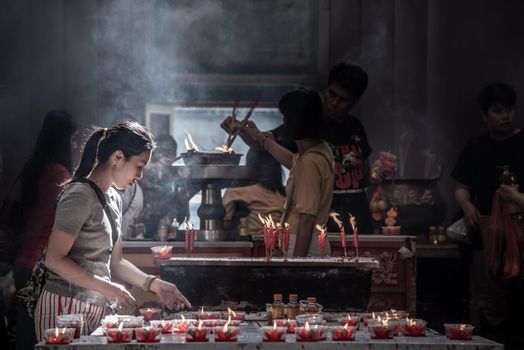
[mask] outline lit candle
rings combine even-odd
[[[161,316],[162,310],[158,308],[140,308],[139,311],[142,316],[143,316],[145,321],[158,320],[162,317]]]
[[[44,336],[47,344],[61,345],[62,344],[69,344],[73,341],[75,330],[74,328],[61,328],[55,327],[57,328],[46,329],[44,332]]]
[[[284,242],[285,256],[287,261],[287,254],[288,256],[290,237],[290,233],[291,229],[289,224],[285,222],[284,227]]]
[[[163,246],[159,246],[151,247],[151,250],[155,259],[167,259],[171,258],[171,256],[172,246],[169,246],[165,245]]]
[[[332,340],[337,341],[348,341],[355,340],[355,337],[357,329],[355,326],[351,326],[347,323],[343,326],[335,326],[331,327]]]
[[[344,258],[347,258],[347,243],[346,238],[345,231],[342,220],[340,218],[340,214],[339,214],[335,212],[331,212],[329,215],[334,221],[336,223],[340,230],[341,243],[343,250]]]
[[[186,319],[185,319],[184,315],[181,315],[181,319],[179,320],[173,320],[173,324],[172,333],[185,333],[187,328],[193,324],[196,324],[196,320]]]
[[[239,332],[239,328],[231,326],[227,323],[222,327],[220,327],[222,326],[214,327],[214,332],[216,335],[215,341],[218,342],[233,342],[237,341],[237,336]]]
[[[200,320],[197,327],[193,326],[191,326],[187,327],[186,332],[186,341],[189,342],[208,342],[208,329],[205,327],[203,327],[203,322],[204,321]]]
[[[473,331],[475,327],[469,324],[444,324],[446,335],[449,339],[456,340],[472,340]]]
[[[83,327],[84,323],[83,316],[82,314],[65,314],[56,316],[57,324],[58,328],[71,328],[75,329],[74,336],[75,339],[79,339],[82,332]]]
[[[198,319],[203,320],[217,320],[220,316],[220,312],[216,311],[204,311],[204,307],[203,305],[200,311],[197,316],[198,316]]]
[[[295,328],[297,324],[297,321],[295,320],[287,319],[278,319],[274,321],[276,321],[277,327],[286,327],[286,329],[287,333],[292,334],[294,333]]]
[[[408,319],[405,325],[402,333],[406,336],[418,337],[426,335],[425,334],[425,329],[426,323],[424,320],[416,319]]]
[[[380,320],[380,316],[377,322],[369,322],[368,325],[369,332],[372,339],[392,339],[393,337],[393,328],[390,324],[389,326],[387,320]]]
[[[157,328],[162,328],[162,333],[165,334],[169,334],[173,333],[173,329],[175,324],[175,320],[151,320],[150,323],[151,326]]]
[[[340,322],[343,326],[346,325],[354,327],[356,327],[358,331],[360,322],[359,323],[359,318],[355,317],[351,317],[348,313],[347,316],[348,317],[339,319],[339,324]]]
[[[108,342],[111,343],[126,343],[131,341],[133,332],[133,329],[129,328],[123,328],[123,323],[120,323],[119,327],[117,328],[112,328],[106,329],[106,331],[108,338]]]
[[[160,327],[143,327],[139,328],[134,329],[136,336],[138,342],[159,342],[161,337],[162,332],[162,328]]]
[[[268,342],[284,342],[285,340],[285,335],[287,331],[287,327],[278,327],[277,325],[277,321],[275,320],[273,324],[273,326],[263,326],[262,329],[262,333],[263,341]]]
[[[227,316],[231,318],[231,320],[244,321],[245,317],[245,312],[241,311],[233,311],[232,309],[228,308],[228,311]]]
[[[319,230],[318,243],[319,241],[320,252],[321,256],[323,256],[325,251],[326,242],[327,234],[325,229],[326,228],[319,225],[316,225],[317,230]]]
[[[359,255],[359,244],[358,229],[356,219],[353,215],[349,214],[349,218],[353,231],[353,243],[355,247],[356,252],[356,256],[358,259]]]
[[[307,321],[303,327],[297,327],[295,328],[296,340],[299,342],[316,342],[320,341],[321,337],[320,330],[317,324],[313,327],[310,327],[308,322]]]

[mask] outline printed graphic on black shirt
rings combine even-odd
[[[350,144],[338,145],[334,146],[335,162],[335,188],[340,190],[351,189],[356,189],[360,188],[360,181],[364,178],[365,166],[365,162],[362,156],[362,151],[357,141]],[[358,140],[358,135],[352,135],[352,142],[356,137]]]

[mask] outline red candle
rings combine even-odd
[[[165,334],[169,334],[173,333],[175,322],[174,320],[151,320],[150,323],[151,326],[157,328],[162,328],[162,333]]]
[[[194,245],[195,235],[195,231],[192,224],[186,220],[185,223],[185,247],[187,255],[190,256],[191,252],[193,251]]]
[[[203,321],[201,320],[198,325],[198,327],[191,326],[186,329],[186,341],[189,342],[208,342],[208,329],[205,327],[203,327]]]
[[[320,253],[322,257],[324,254],[326,243],[327,234],[325,228],[319,225],[316,225],[317,230],[319,230],[318,243],[319,241]]]
[[[65,314],[56,316],[57,322],[57,326],[60,328],[71,328],[75,329],[74,336],[75,339],[79,339],[82,332],[83,327],[84,323],[83,316],[82,314]]]
[[[126,343],[131,341],[133,332],[133,330],[134,329],[118,327],[120,328],[114,328],[106,329],[106,331],[108,338],[108,342],[111,343]]]
[[[359,249],[358,251],[359,246],[358,229],[356,221],[356,218],[350,214],[349,213],[350,218],[349,218],[353,231],[353,243],[355,247],[356,253],[356,257],[360,256],[359,255]]]
[[[317,324],[316,326],[310,327],[308,322],[303,326],[305,327],[297,327],[295,328],[296,340],[299,342],[316,342],[320,341],[321,337],[321,334],[320,329]]]
[[[418,337],[426,335],[425,334],[425,330],[426,322],[422,320],[407,320],[402,333],[406,336]]]
[[[387,324],[387,321],[379,322],[381,321],[377,322],[370,323],[368,327],[370,335],[372,339],[392,339],[393,337],[393,328],[392,326]]]
[[[277,328],[278,327],[286,327],[288,335],[289,334],[293,334],[297,323],[295,320],[285,319],[279,319],[274,321],[276,321]]]
[[[154,258],[159,259],[167,259],[171,258],[171,256],[172,246],[168,246],[167,245],[163,246],[159,246],[151,247],[151,250],[153,254]]]
[[[75,330],[74,328],[60,328],[56,327],[58,328],[46,329],[44,332],[44,336],[47,344],[52,344],[56,345],[69,344],[73,341]]]
[[[162,328],[161,327],[155,328],[157,327],[144,327],[140,328],[136,328],[134,329],[136,336],[138,342],[159,342],[161,337],[162,332]]]
[[[143,316],[145,321],[158,320],[162,317],[161,316],[162,310],[158,308],[140,308],[139,311],[142,316]]]
[[[273,326],[266,326],[262,327],[262,333],[263,341],[268,342],[284,342],[285,340],[285,336],[287,331],[287,327],[278,327],[276,322],[275,320]]]
[[[359,329],[359,325],[360,323],[359,318],[355,317],[352,317],[348,314],[346,318],[343,318],[339,319],[339,323],[344,326],[347,325],[352,327],[356,327],[357,331]]]
[[[216,335],[215,341],[218,342],[233,342],[237,341],[237,336],[239,332],[239,328],[230,326],[226,323],[223,327],[219,326],[218,327],[214,327],[214,332]]]
[[[456,340],[472,340],[473,331],[475,327],[469,324],[444,324],[446,335],[449,339]]]
[[[343,326],[337,326],[331,327],[331,329],[332,339],[338,341],[348,341],[355,340],[355,337],[357,328],[353,326],[349,326],[347,323]]]

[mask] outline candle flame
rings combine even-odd
[[[231,315],[236,318],[236,314],[235,311],[234,311],[228,307],[228,314]]]
[[[466,325],[464,324],[460,324],[459,323],[458,328],[460,331],[464,331],[466,327]]]
[[[259,213],[258,212],[258,216],[260,220],[266,227],[267,223],[266,225],[266,219],[264,219],[262,215]]]
[[[353,230],[355,230],[357,226],[356,219],[355,215],[354,217],[351,213],[347,214],[349,215],[349,220]]]
[[[198,324],[198,325],[197,329],[200,330],[202,329],[203,321],[204,320],[200,320]]]
[[[223,332],[226,333],[227,333],[229,324],[230,324],[230,317],[224,326],[223,328]]]
[[[308,321],[307,320],[304,327],[307,332],[309,332],[310,329]]]
[[[348,321],[349,320],[351,320],[351,318],[350,314],[347,314]]]
[[[185,318],[183,314],[182,313],[181,318],[182,322],[185,322]]]
[[[343,223],[341,219],[340,218],[340,214],[336,212],[330,212],[329,215],[337,225],[340,229],[341,228],[343,227]]]
[[[348,330],[349,324],[350,323],[346,323],[344,326],[344,329],[347,330]]]
[[[59,330],[57,326],[55,329],[55,337],[58,337],[59,333]]]
[[[275,319],[273,322],[273,329],[276,329],[277,327],[277,323]]]
[[[376,319],[375,314],[376,313],[372,312],[372,319]]]
[[[122,332],[122,331],[124,324],[123,322],[120,322],[118,327],[118,331],[121,332]]]
[[[201,310],[201,314],[205,313],[204,312],[204,306],[202,306]]]

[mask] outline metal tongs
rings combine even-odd
[[[258,96],[256,100],[251,107],[247,113],[241,121],[239,126],[234,133],[229,132],[228,137],[226,143],[226,150],[230,148],[242,129],[246,126],[249,119],[253,113],[254,110],[260,102],[261,96]],[[235,103],[232,114],[233,120],[236,121],[236,116],[235,114],[237,105]]]

